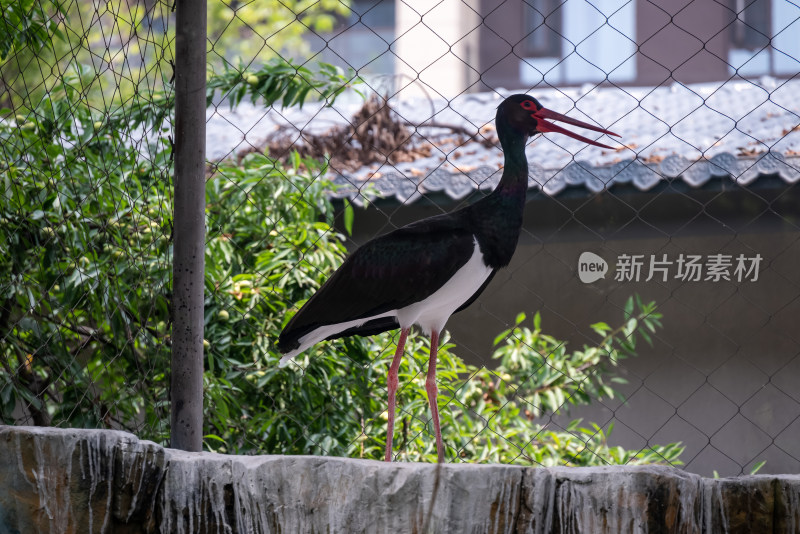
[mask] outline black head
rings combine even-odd
[[[577,139],[586,143],[605,148],[613,149],[613,147],[607,146],[574,133],[550,122],[546,119],[563,122],[609,135],[618,136],[617,134],[590,124],[571,118],[543,107],[541,103],[533,97],[523,94],[515,94],[505,99],[498,108],[497,115],[498,135],[502,134],[499,129],[511,127],[516,133],[528,136],[532,136],[538,133],[555,132]]]

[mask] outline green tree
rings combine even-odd
[[[80,71],[75,71],[53,87],[31,116],[0,122],[0,183],[3,190],[0,217],[0,353],[3,369],[0,394],[4,422],[12,419],[22,406],[37,424],[67,423],[73,426],[137,428],[144,425],[157,429],[164,414],[162,405],[149,403],[165,392],[164,366],[168,360],[168,349],[159,335],[165,333],[169,303],[166,282],[170,268],[169,144],[163,137],[144,150],[130,143],[131,139],[80,100]]]
[[[151,99],[133,100],[121,108],[100,111],[86,100],[83,90],[94,73],[89,69],[76,66],[63,75],[60,83],[51,87],[32,114],[0,119],[0,181],[3,201],[0,210],[0,349],[3,369],[0,385],[3,421],[12,421],[17,407],[22,405],[37,424],[66,423],[75,426],[120,427],[136,431],[146,427],[151,438],[162,440],[168,433],[163,426],[170,323],[169,280],[171,269],[171,150],[167,128],[172,106],[170,93],[155,93]],[[239,75],[224,75],[209,82],[209,101],[216,91],[271,102],[279,98],[288,104],[302,104],[309,92],[333,99],[349,81],[328,65],[317,73],[273,63],[249,74],[261,82],[249,83]],[[135,135],[137,128],[159,132],[145,141]],[[266,92],[267,85],[281,89]]]
[[[338,18],[350,14],[349,0],[263,0],[258,2],[230,2],[214,1],[208,3],[208,12],[210,51],[209,57],[212,65],[225,66],[235,63],[234,58],[243,58],[247,64],[253,63],[257,66],[276,57],[306,59],[309,51],[308,43],[303,37],[311,31],[317,34],[331,32]]]
[[[93,74],[82,89],[93,104],[101,108],[110,108],[109,102],[137,105],[142,99],[164,89],[173,72],[168,60],[174,57],[174,2],[164,0],[84,2],[64,2],[60,0],[4,0],[0,6],[0,107],[12,108],[15,113],[27,115],[33,111],[73,65],[80,64],[84,70]],[[338,17],[349,13],[348,0],[266,0],[258,2],[208,2],[209,67],[216,73],[261,69],[266,64],[279,60],[284,63],[294,60],[304,64],[308,58],[308,45],[304,37],[310,32],[330,32]]]
[[[93,76],[85,78],[81,91],[100,108],[110,108],[109,101],[126,102],[130,99],[162,89],[171,74],[167,58],[173,57],[172,46],[175,36],[170,34],[171,3],[158,1],[138,2],[111,0],[104,2],[63,2],[59,0],[9,0],[0,5],[4,16],[0,18],[0,106],[14,109],[15,113],[28,115],[41,106],[50,91],[55,90],[72,67],[78,63],[85,72],[92,72]]]

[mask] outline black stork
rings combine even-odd
[[[398,371],[406,339],[413,324],[430,336],[430,356],[427,373],[426,387],[436,438],[438,461],[443,463],[444,455],[437,405],[436,365],[439,336],[450,315],[469,306],[482,292],[499,269],[509,264],[518,242],[528,187],[528,166],[525,149],[528,138],[538,133],[557,132],[599,147],[612,148],[574,133],[548,121],[559,121],[610,135],[617,134],[544,108],[536,99],[524,94],[516,94],[505,99],[496,110],[496,131],[505,156],[502,178],[493,192],[479,201],[453,212],[420,220],[369,241],[350,255],[344,262],[291,319],[280,334],[277,347],[282,354],[281,365],[320,341],[355,335],[366,336],[400,328],[400,335],[388,375],[388,421],[385,461],[391,461]]]

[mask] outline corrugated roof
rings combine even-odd
[[[570,186],[584,186],[588,192],[599,192],[616,184],[631,184],[644,192],[664,180],[680,179],[696,188],[715,176],[726,177],[746,186],[762,175],[777,175],[790,184],[800,179],[800,80],[763,78],[758,83],[740,80],[719,84],[676,85],[654,88],[595,88],[544,89],[529,91],[547,107],[619,133],[621,144],[604,137],[600,142],[621,146],[617,151],[594,147],[557,134],[537,135],[528,146],[529,185],[553,196]],[[334,196],[356,198],[378,196],[411,203],[427,192],[442,192],[457,200],[477,190],[494,188],[502,172],[503,156],[494,134],[493,123],[497,105],[511,92],[464,95],[453,100],[389,100],[398,115],[415,126],[412,142],[430,145],[430,156],[409,162],[372,164],[353,171],[329,170],[334,182],[340,185]],[[209,114],[208,154],[211,159],[222,157],[259,140],[278,127],[294,128],[298,132],[320,133],[336,125],[345,124],[361,103],[352,101],[325,108],[315,105],[281,111],[258,109],[244,104],[233,111],[219,108]],[[468,141],[446,129],[428,127],[431,122],[459,126],[494,144]]]

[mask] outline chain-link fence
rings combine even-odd
[[[502,174],[503,158],[493,120],[499,102],[513,92],[529,92],[547,107],[620,134],[619,148],[610,151],[547,133],[529,143],[529,199],[517,253],[472,306],[450,318],[439,362],[439,403],[448,461],[546,465],[670,464],[707,475],[797,471],[800,466],[799,340],[794,325],[800,303],[798,200],[800,8],[789,1],[673,2],[503,1],[316,1],[209,4],[205,290],[205,448],[232,453],[306,453],[381,458],[386,437],[386,375],[398,332],[321,343],[279,369],[276,338],[289,318],[354,247],[409,222],[464,206],[490,193]],[[175,311],[170,308],[172,201],[171,147],[172,5],[159,3],[21,3],[3,7],[6,41],[2,43],[3,302],[0,308],[4,423],[123,428],[150,439],[167,441],[170,332]],[[424,386],[428,340],[412,334],[401,369],[394,442],[397,459],[436,460]]]
[[[3,421],[9,423],[129,429],[163,440],[170,430],[164,422],[169,412],[163,397],[168,385],[169,284],[171,235],[170,101],[170,7],[162,3],[23,2],[3,2],[1,14],[0,143],[2,186],[2,301],[0,305]]]

